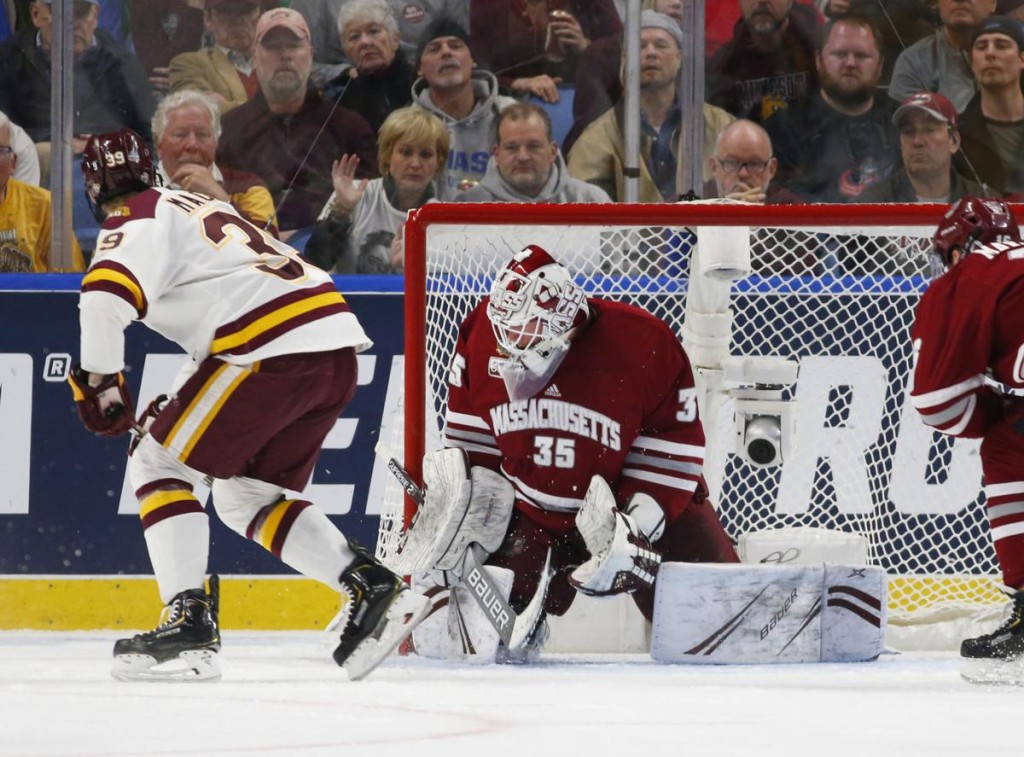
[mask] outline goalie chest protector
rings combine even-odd
[[[878,567],[824,564],[810,565],[724,565],[665,563],[660,568],[656,588],[651,650],[652,657],[660,662],[709,664],[827,662],[862,661],[875,659],[884,649],[887,575]]]

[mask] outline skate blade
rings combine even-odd
[[[152,656],[139,654],[126,654],[115,657],[111,672],[114,678],[121,681],[202,682],[219,680],[222,674],[217,652],[210,650],[190,650],[181,653],[178,658],[159,663]]]
[[[971,683],[987,685],[1018,686],[1024,686],[1024,657],[1013,660],[979,659],[971,658],[961,658],[960,674],[963,679]]]
[[[357,646],[345,661],[343,666],[352,681],[360,680],[368,675],[408,637],[416,626],[429,614],[431,607],[430,599],[405,589],[394,600],[372,634]]]

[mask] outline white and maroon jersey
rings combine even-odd
[[[647,492],[663,507],[670,522],[676,518],[690,501],[701,480],[705,440],[698,412],[692,369],[679,341],[664,322],[635,306],[588,299],[594,317],[575,338],[563,360],[546,385],[529,399],[511,401],[497,369],[506,358],[500,353],[482,303],[462,323],[449,377],[449,396],[444,432],[445,445],[466,449],[473,464],[500,470],[516,488],[518,508],[551,529],[570,529],[593,475],[599,474],[609,482],[622,505],[636,492]]]
[[[912,336],[916,357],[911,400],[926,424],[946,434],[963,437],[981,437],[1001,414],[1001,400],[984,382],[989,370],[996,381],[1019,389],[1024,387],[1024,283],[1024,244],[992,243],[975,249],[947,272],[931,283],[918,305]]]
[[[105,219],[98,238],[93,261],[83,279],[80,301],[82,328],[82,366],[87,370],[109,374],[123,368],[123,331],[133,319],[141,322],[178,344],[198,362],[211,355],[239,366],[276,355],[333,350],[350,346],[361,352],[372,344],[327,273],[300,260],[296,251],[241,218],[230,205],[199,194],[156,187],[136,195],[118,213]]]

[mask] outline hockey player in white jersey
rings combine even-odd
[[[157,629],[115,643],[113,675],[121,679],[158,678],[210,679],[220,677],[216,581],[204,589],[209,549],[209,518],[192,490],[205,477],[211,477],[214,507],[224,524],[261,545],[291,567],[348,595],[346,620],[333,656],[353,680],[364,677],[409,634],[426,613],[428,602],[341,533],[318,507],[307,501],[286,497],[284,490],[301,491],[307,483],[324,439],[356,388],[356,354],[372,344],[328,275],[302,262],[295,251],[241,218],[229,204],[195,193],[158,187],[151,155],[137,133],[126,129],[90,138],[81,163],[88,199],[102,225],[92,263],[83,279],[80,300],[81,356],[69,379],[80,416],[87,429],[106,436],[133,432],[138,438],[129,462],[129,475],[139,501],[145,539],[165,609]],[[124,330],[136,319],[181,346],[193,358],[169,399],[152,403],[136,422],[131,397],[124,379]]]

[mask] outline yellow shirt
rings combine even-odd
[[[32,271],[37,272],[47,272],[59,270],[85,271],[84,257],[77,239],[72,235],[72,266],[68,269],[55,269],[51,263],[51,193],[42,188],[26,184],[12,178],[8,180],[6,197],[0,204],[0,242],[11,242],[32,258]]]

